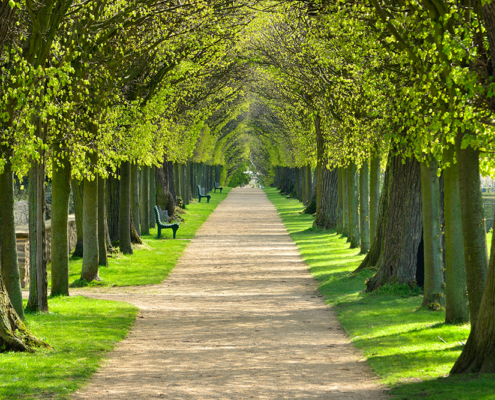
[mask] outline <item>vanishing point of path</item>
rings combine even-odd
[[[186,249],[177,266],[162,284],[146,287],[102,289],[87,295],[98,298],[125,301],[140,307],[140,314],[127,339],[120,343],[86,387],[75,394],[74,399],[332,399],[352,400],[389,398],[343,332],[334,314],[318,294],[316,286],[274,207],[260,189],[234,189],[209,217]]]

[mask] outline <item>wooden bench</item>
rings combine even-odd
[[[173,231],[173,237],[175,240],[176,236],[176,233],[180,226],[179,223],[173,223],[169,224],[168,221],[168,211],[166,210],[160,210],[158,206],[155,206],[154,209],[155,216],[158,234],[157,233],[157,238],[158,240],[161,236],[161,230],[164,229],[172,229]]]
[[[219,189],[220,191],[220,193],[222,193],[223,187],[222,187],[218,184],[220,183],[215,181],[214,184],[214,191],[216,194],[216,190]]]
[[[201,202],[201,198],[203,198],[203,197],[207,199],[207,203],[209,203],[211,196],[212,195],[207,195],[205,192],[205,188],[203,188],[199,185],[197,185],[197,190],[198,194],[199,202]]]

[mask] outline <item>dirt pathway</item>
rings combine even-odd
[[[333,313],[316,291],[316,283],[308,272],[274,207],[260,189],[235,189],[216,209],[191,242],[170,277],[160,285],[122,289],[104,289],[89,295],[96,298],[126,301],[140,307],[141,313],[128,338],[120,343],[87,387],[75,394],[74,399],[341,399],[384,399],[383,388],[377,384],[370,370],[347,339]]]

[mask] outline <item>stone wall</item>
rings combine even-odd
[[[27,225],[24,225],[16,227],[17,246],[19,267],[21,279],[21,285],[23,288],[29,286],[29,230]],[[75,248],[77,240],[76,224],[74,215],[70,215],[68,223],[69,249],[69,254],[73,252]],[[45,222],[46,229],[47,255],[47,263],[51,262],[51,219]]]
[[[27,225],[29,220],[29,213],[28,202],[26,201],[17,201],[14,205],[14,218],[16,227],[19,226]]]

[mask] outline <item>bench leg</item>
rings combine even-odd
[[[173,230],[173,239],[176,239],[176,233],[178,229],[178,227],[174,227],[172,228]]]
[[[209,203],[211,196],[207,196],[207,203]]]
[[[200,204],[201,200],[201,196],[199,196],[199,199],[198,201]]]
[[[220,193],[222,193],[223,188],[220,188]]]
[[[157,239],[160,239],[161,235],[161,229],[158,225],[157,230]]]

